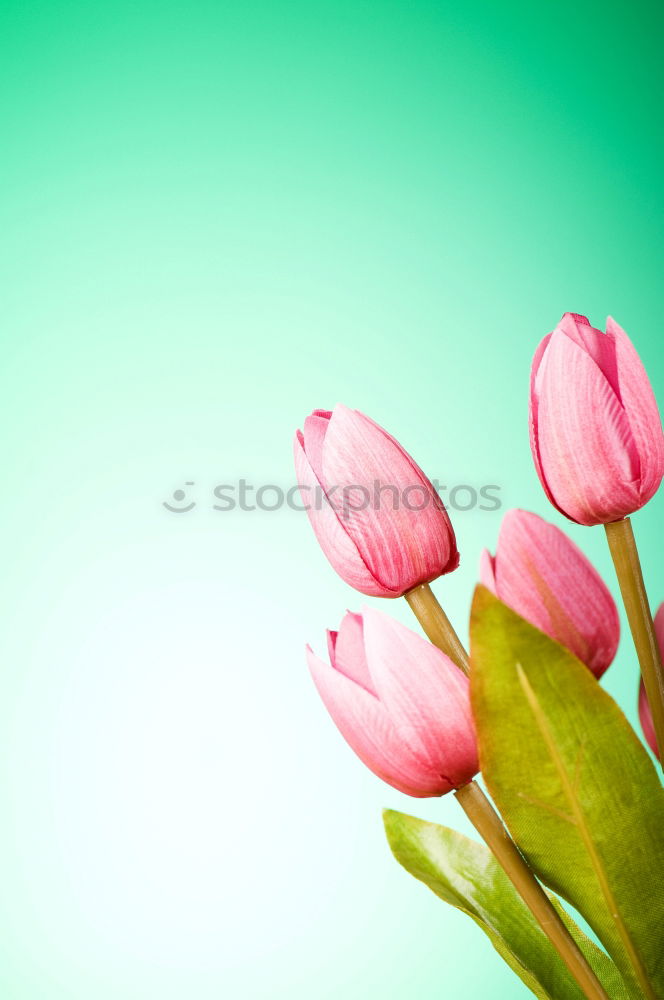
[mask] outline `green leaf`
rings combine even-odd
[[[518,976],[540,1000],[583,1000],[584,995],[549,941],[489,850],[453,830],[394,811],[385,811],[384,820],[388,840],[395,857],[403,867],[445,901],[470,916],[487,935],[498,952]],[[628,994],[617,970],[609,958],[582,932],[554,899],[554,904],[610,997],[616,1000],[626,1000]]]
[[[488,787],[514,838],[542,880],[584,915],[637,997],[664,999],[664,793],[651,760],[620,710],[587,668],[568,651],[516,615],[482,586],[476,590],[471,621],[471,694],[478,735],[482,771]]]

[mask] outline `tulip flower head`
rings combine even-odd
[[[374,596],[398,597],[419,584],[426,583],[458,567],[459,558],[454,532],[443,504],[430,481],[394,438],[364,414],[338,404],[333,411],[316,410],[305,420],[303,430],[296,433],[294,447],[296,474],[303,502],[320,545],[333,567],[346,582],[363,593]]]
[[[560,529],[534,514],[523,510],[511,510],[503,517],[495,557],[485,550],[481,557],[480,570],[481,582],[522,617],[573,652],[599,678],[608,667],[616,654],[620,632],[618,611],[611,595],[598,573],[578,547]]]
[[[664,474],[664,439],[658,409],[646,372],[628,336],[612,318],[608,317],[606,333],[592,327],[586,317],[566,312],[557,328],[540,343],[532,364],[530,398],[530,435],[533,458],[542,485],[551,503],[569,519],[584,525],[604,524],[624,518],[645,505],[657,490]]]
[[[653,753],[659,758],[656,736],[652,716],[643,681],[641,679],[639,691],[638,708],[640,720],[644,736]],[[664,603],[661,603],[654,619],[656,635],[661,657],[664,657]]]
[[[448,657],[428,642],[391,618],[373,609],[364,609],[361,614],[346,613],[338,632],[328,632],[329,666],[307,647],[307,660],[314,681],[323,701],[339,730],[353,750],[372,771],[390,785],[411,796],[424,797],[440,796],[469,782],[479,770],[475,733],[470,704],[468,679]]]

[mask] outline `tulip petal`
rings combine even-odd
[[[294,443],[294,453],[296,476],[301,492],[303,504],[308,507],[307,513],[320,546],[336,572],[351,586],[368,595],[374,596],[393,597],[398,595],[380,584],[370,572],[353,542],[341,525],[335,512],[327,500],[321,484],[317,478],[305,454],[303,434],[297,432]]]
[[[331,665],[334,666],[336,654],[336,643],[338,635],[337,631],[328,629],[326,633],[327,637],[328,655]]]
[[[640,720],[644,736],[653,753],[659,758],[659,754],[657,746],[657,740],[650,707],[647,697],[643,680],[640,681],[638,708]],[[661,603],[654,617],[655,632],[661,656],[664,656],[664,603]]]
[[[324,663],[307,646],[307,660],[314,682],[325,705],[342,736],[357,755],[377,776],[402,792],[417,797],[441,795],[450,788],[438,775],[415,758],[404,743],[379,700],[341,673]]]
[[[588,525],[603,523],[622,518],[627,510],[638,509],[639,460],[632,434],[621,404],[609,383],[590,356],[561,330],[555,329],[535,375],[535,387],[538,400],[537,439],[541,464],[546,471],[546,481],[559,509],[572,520]]]
[[[660,651],[660,655],[664,658],[664,602],[662,602],[659,607],[654,617],[654,623],[656,635]]]
[[[593,327],[585,316],[578,314],[566,313],[559,324],[558,329],[563,332],[587,354],[593,360],[612,388],[619,400],[621,399],[614,340],[599,329]]]
[[[340,626],[331,663],[334,668],[375,696],[376,692],[370,673],[365,652],[362,616],[348,611]]]
[[[505,515],[501,527],[495,561],[495,595],[525,619],[572,651],[597,677],[601,676],[613,660],[618,646],[620,631],[618,611],[611,595],[600,576],[579,548],[560,529],[534,514],[523,510],[512,510]]]
[[[498,597],[496,586],[495,569],[495,560],[488,550],[484,549],[481,554],[480,559],[479,574],[480,582]]]
[[[317,478],[323,487],[325,486],[322,476],[322,460],[323,444],[326,432],[329,425],[330,411],[317,410],[305,419],[303,427],[303,446],[308,460]]]
[[[417,584],[427,582],[456,567],[458,558],[453,530],[439,498],[425,475],[395,441],[371,420],[339,404],[333,412],[323,445],[323,477],[325,482],[338,484],[339,515],[344,528],[356,546],[373,577],[397,595]]]
[[[530,379],[529,412],[529,432],[531,451],[536,471],[543,489],[550,503],[565,516],[565,512],[559,507],[548,485],[542,465],[539,444],[538,420],[539,412],[539,380],[538,375],[541,364],[551,338],[551,333],[544,337],[538,346],[532,361]]]
[[[659,411],[651,385],[640,358],[626,333],[610,316],[607,320],[607,338],[613,342],[620,396],[640,460],[640,507],[648,502],[657,490],[664,474],[664,438]]]
[[[363,612],[365,649],[370,672],[378,695],[404,743],[426,767],[436,769],[451,787],[458,787],[471,779],[478,770],[475,733],[471,713],[468,680],[449,658],[429,642],[389,617],[373,609],[365,608]]]

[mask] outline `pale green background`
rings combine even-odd
[[[0,25],[2,269],[3,535],[0,724],[0,995],[6,1000],[268,1000],[519,998],[527,995],[472,923],[447,908],[393,864],[383,840],[379,809],[385,804],[463,827],[455,801],[415,803],[383,786],[357,763],[324,713],[303,665],[304,640],[323,648],[323,629],[362,601],[328,569],[302,514],[213,512],[211,489],[223,481],[291,483],[291,436],[309,409],[343,400],[382,421],[443,483],[501,484],[503,503],[551,514],[531,466],[525,421],[529,360],[536,344],[566,309],[587,311],[597,325],[611,312],[631,333],[662,399],[662,9],[640,3],[472,4],[396,0],[86,3],[5,1]],[[495,542],[500,514],[455,513],[462,567],[436,589],[463,631],[480,549]],[[634,519],[653,601],[664,597],[659,498]],[[627,636],[605,682],[634,718],[636,667]],[[601,530],[573,529],[572,533],[613,582]],[[160,504],[189,478],[197,507],[188,514],[170,514]]]

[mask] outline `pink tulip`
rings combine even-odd
[[[441,500],[429,480],[394,438],[364,414],[338,404],[333,411],[316,410],[304,421],[304,430],[297,432],[294,444],[296,473],[303,502],[320,545],[333,567],[346,582],[365,594],[386,597],[398,597],[414,587],[456,569],[459,559],[454,532]]]
[[[361,614],[346,613],[338,632],[328,632],[329,666],[307,649],[308,664],[317,688],[333,720],[352,749],[373,772],[393,787],[414,797],[440,796],[469,782],[478,771],[477,746],[470,705],[468,680],[449,658],[428,642],[391,618],[373,609],[364,609]]]
[[[486,551],[482,554],[480,566],[481,582],[522,617],[573,652],[599,678],[614,659],[618,644],[620,628],[617,608],[604,582],[582,552],[561,530],[534,514],[521,510],[511,510],[503,518],[495,558]]]
[[[657,490],[664,474],[664,441],[658,409],[646,372],[628,336],[612,318],[608,317],[606,334],[592,327],[584,316],[566,312],[556,329],[540,343],[531,370],[530,411],[531,450],[540,480],[551,503],[569,519],[587,526],[619,520],[646,505]]]
[[[640,721],[645,738],[653,753],[659,758],[656,738],[651,711],[646,694],[642,679],[640,683],[638,706]],[[654,620],[656,634],[661,656],[664,656],[664,603],[661,603]]]

